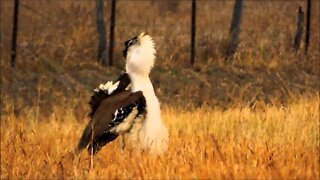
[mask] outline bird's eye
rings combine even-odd
[[[134,43],[133,39],[132,41],[131,39],[128,44],[128,46],[132,46]]]

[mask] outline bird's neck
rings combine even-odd
[[[155,94],[152,84],[148,76],[142,76],[138,74],[130,73],[129,76],[131,80],[131,88],[132,92],[141,91],[142,91],[143,94],[146,100],[147,107],[147,118],[146,123],[161,123],[161,119],[160,106],[158,99]],[[148,118],[151,117],[153,118]]]
[[[131,80],[131,86],[132,92],[141,91],[142,91],[147,101],[148,101],[148,99],[156,98],[152,84],[149,77],[147,76],[134,73],[130,73],[129,76]]]

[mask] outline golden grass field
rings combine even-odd
[[[53,115],[45,122],[25,121],[24,117],[9,116],[2,119],[1,134],[1,179],[23,178],[34,179],[59,178],[66,177],[70,178],[109,179],[239,179],[319,179],[319,98],[313,99],[304,99],[291,104],[287,107],[279,107],[266,106],[261,110],[255,111],[247,107],[239,108],[232,108],[224,111],[206,107],[187,110],[163,105],[163,117],[170,130],[169,150],[163,156],[151,156],[144,152],[136,151],[129,148],[121,150],[118,140],[107,145],[94,158],[93,169],[89,169],[90,156],[84,151],[80,157],[73,159],[68,152],[72,151],[86,122],[78,120],[68,113],[61,119]]]
[[[311,28],[311,38],[309,52],[305,56],[302,42],[300,51],[294,55],[292,47],[296,25],[296,10],[300,4],[305,11],[306,1],[263,1],[245,0],[240,35],[240,43],[237,52],[231,61],[225,61],[226,46],[234,1],[197,0],[196,64],[191,68],[189,61],[191,1],[140,1],[118,0],[117,6],[114,54],[114,67],[103,67],[97,63],[97,36],[95,22],[95,1],[58,1],[54,0],[38,1],[21,1],[19,20],[17,63],[15,68],[10,68],[10,56],[13,1],[0,1],[1,46],[1,179],[46,179],[50,178],[87,179],[320,179],[320,134],[319,109],[320,103],[319,90],[320,82],[319,65],[320,55],[319,8],[320,2],[313,0]],[[157,54],[156,64],[151,74],[151,79],[162,106],[162,115],[170,131],[169,150],[162,156],[150,156],[145,152],[133,150],[129,146],[121,151],[118,140],[107,145],[94,158],[93,170],[89,168],[90,157],[85,151],[78,157],[73,157],[71,153],[76,144],[85,125],[88,121],[88,103],[92,89],[99,84],[116,78],[124,69],[124,61],[122,56],[123,42],[145,30],[153,37],[156,44]],[[109,26],[110,2],[105,1],[106,26]]]

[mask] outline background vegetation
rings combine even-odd
[[[307,56],[302,52],[293,55],[293,42],[296,25],[296,11],[299,5],[306,7],[304,1],[244,1],[239,48],[233,59],[225,61],[226,46],[234,1],[197,1],[197,25],[195,66],[189,66],[191,5],[190,1],[136,1],[118,0],[117,5],[114,58],[115,67],[102,67],[97,62],[97,35],[95,21],[95,1],[55,1],[21,1],[19,20],[17,65],[14,69],[10,68],[10,54],[13,1],[1,1],[1,178],[22,177],[34,178],[59,177],[158,178],[290,178],[319,178],[319,38],[319,2],[313,0],[311,28],[311,45]],[[115,79],[124,69],[124,60],[122,56],[123,42],[143,31],[153,36],[157,46],[157,62],[151,76],[156,92],[162,104],[163,115],[170,131],[170,148],[163,157],[149,157],[143,152],[138,152],[128,149],[121,152],[116,141],[105,147],[95,159],[95,169],[88,171],[88,156],[83,154],[78,161],[73,160],[68,153],[74,147],[87,120],[88,102],[91,91],[100,83]],[[109,21],[110,2],[105,2],[107,26]]]

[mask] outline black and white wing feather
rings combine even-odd
[[[126,90],[111,96],[103,101],[97,109],[92,118],[85,128],[78,144],[78,152],[87,147],[90,153],[92,148],[94,154],[98,151],[106,144],[111,141],[115,140],[119,135],[126,132],[130,130],[134,122],[134,119],[140,115],[145,113],[145,105],[146,107],[145,99],[141,91],[133,93]]]
[[[114,94],[116,94],[125,90],[131,84],[130,79],[127,73],[124,73],[116,80],[114,84],[110,81],[108,83],[104,84],[100,84],[100,85],[98,88],[94,89],[93,93],[89,102],[90,107],[91,109],[91,113],[90,111],[89,116],[91,119],[93,115],[103,100],[104,100]]]
[[[87,147],[89,152],[93,151],[94,155],[97,152],[105,145],[109,142],[115,140],[119,135],[129,131],[132,127],[136,118],[141,115],[145,115],[146,102],[144,97],[141,91],[135,92],[133,93],[128,90],[124,90],[110,95],[99,103],[99,105],[91,115],[91,121],[87,125],[84,130],[78,144],[77,148],[78,152]]]

